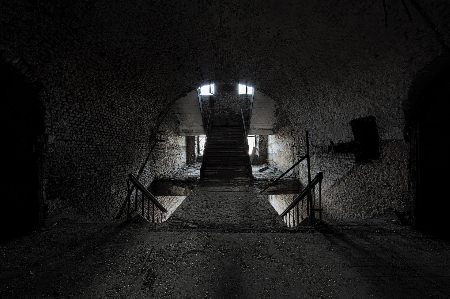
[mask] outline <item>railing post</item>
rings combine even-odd
[[[310,158],[309,139],[309,134],[307,130],[306,132],[306,148],[307,164],[308,182],[308,186],[311,186],[311,177],[310,162]],[[309,214],[310,220],[310,224],[312,227],[314,219],[314,217],[312,204],[311,189],[312,188],[309,188],[308,193],[307,205],[307,209]]]
[[[322,211],[321,196],[321,185],[322,179],[320,179],[319,182],[319,210],[320,208],[319,213],[319,218],[321,222],[322,220]]]
[[[152,221],[154,224],[155,220],[155,205],[156,204],[152,203]]]
[[[141,207],[142,215],[145,219],[145,215],[144,200],[144,193],[142,192],[141,203]]]
[[[289,225],[287,226],[291,227],[291,211],[289,211],[288,214],[289,218],[288,216],[288,223]]]
[[[150,200],[147,200],[147,220],[150,220]]]
[[[130,214],[131,204],[131,194],[129,193],[127,197],[127,218],[128,218]],[[130,182],[131,181],[127,180],[127,188],[129,191],[131,187],[130,186]]]
[[[136,187],[135,194],[135,211],[139,210],[138,209],[138,190]]]

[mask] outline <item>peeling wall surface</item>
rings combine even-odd
[[[367,164],[355,164],[348,168],[344,175],[337,173],[328,168],[329,172],[323,171],[333,175],[339,179],[332,181],[333,185],[324,188],[325,192],[323,197],[324,213],[325,217],[342,218],[369,218],[396,211],[403,212],[409,212],[411,208],[411,195],[409,191],[408,176],[408,169],[409,153],[408,145],[403,141],[387,141],[382,144],[382,155],[380,161]],[[326,180],[327,183],[332,180]]]
[[[137,174],[146,186],[156,177],[169,177],[186,162],[186,145],[184,136],[178,136],[179,124],[171,111],[175,102],[205,83],[216,82],[235,84],[245,82],[274,101],[277,110],[274,131],[268,138],[268,163],[286,170],[305,152],[305,130],[310,133],[312,174],[324,171],[325,208],[328,217],[369,217],[392,210],[411,212],[415,198],[414,176],[416,155],[409,155],[414,146],[414,125],[427,97],[422,94],[428,84],[442,73],[429,70],[430,64],[441,69],[449,68],[450,38],[450,6],[448,0],[364,1],[267,1],[261,2],[187,1],[135,1],[133,5],[120,1],[34,1],[18,0],[0,2],[0,56],[3,77],[16,74],[25,80],[21,86],[39,86],[32,104],[42,108],[42,132],[33,132],[37,166],[29,167],[37,183],[36,210],[41,220],[64,209],[73,209],[93,217],[110,218],[116,214],[126,195],[126,180],[129,173]],[[375,116],[380,142],[380,160],[359,164],[355,162],[353,154],[331,153],[326,150],[331,143],[354,141],[350,121],[368,116]],[[305,181],[305,165],[301,164],[293,170],[304,185]],[[18,111],[17,101],[5,100],[6,111]],[[16,134],[26,135],[13,123],[7,128]],[[23,96],[15,90],[11,99]]]
[[[195,90],[190,92],[185,96],[175,102],[172,108],[172,113],[176,116],[178,124],[178,128],[176,131],[178,135],[193,136],[200,135],[204,135],[205,131],[203,127],[203,123],[201,111],[199,105],[198,91]]]
[[[295,157],[294,149],[293,144],[293,138],[282,138],[285,137],[281,134],[268,135],[268,158],[269,164],[285,170],[289,169],[291,165],[295,163],[294,159]]]
[[[413,205],[409,182],[409,145],[403,140],[388,140],[382,142],[380,146],[381,158],[367,163],[357,163],[353,153],[335,153],[326,151],[323,147],[311,147],[310,152],[311,178],[321,172],[325,175],[322,184],[322,201],[325,217],[338,219],[347,218],[369,218],[397,211],[403,213],[410,213]],[[300,140],[286,134],[287,130],[281,130],[278,135],[269,136],[269,163],[283,170],[287,170],[299,159],[295,158],[306,154],[305,145],[299,145]],[[308,184],[308,176],[307,161],[305,160],[287,174],[287,176],[297,176],[304,187]],[[290,202],[285,197],[279,196],[271,201],[281,200],[282,201],[273,205],[286,207]],[[299,155],[293,155],[299,148]]]
[[[254,94],[250,124],[248,132],[249,134],[258,135],[267,135],[274,134],[275,129],[277,120],[276,119],[276,103],[271,99],[259,91],[255,91]]]

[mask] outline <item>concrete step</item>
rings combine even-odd
[[[220,140],[224,139],[226,140],[231,139],[235,139],[244,140],[244,139],[241,133],[237,134],[226,133],[222,134],[220,133],[216,133],[218,134],[210,134],[209,138],[208,136],[208,141],[216,140]]]
[[[241,150],[245,152],[245,148],[244,145],[238,144],[216,144],[212,143],[214,144],[208,144],[207,147],[208,150],[212,149],[215,150],[228,150],[230,149]]]
[[[213,132],[208,135],[208,139],[223,138],[239,138],[243,139],[243,132]]]
[[[211,158],[214,159],[218,158],[225,157],[229,159],[238,159],[242,157],[244,160],[247,156],[247,154],[245,152],[241,151],[235,151],[233,152],[229,151],[227,152],[209,152],[205,155],[203,157],[204,160]]]
[[[236,178],[241,177],[243,178],[248,177],[247,172],[243,171],[239,171],[223,169],[217,169],[215,170],[204,170],[203,175],[204,178],[221,178],[219,179],[228,178]]]
[[[242,133],[244,132],[243,128],[224,127],[223,127],[211,127],[210,130],[210,134],[214,134],[218,132],[225,133],[233,133],[237,134],[238,133]]]
[[[231,156],[223,155],[221,156],[208,156],[204,157],[203,162],[213,163],[218,162],[216,163],[229,162],[246,162],[248,158],[246,155],[235,156]]]
[[[221,168],[231,166],[229,167],[243,166],[247,167],[247,162],[243,160],[233,160],[225,159],[223,160],[217,160],[209,161],[211,160],[205,161],[203,163],[205,168],[206,167],[216,167]]]
[[[210,130],[207,139],[207,145],[204,153],[202,167],[202,178],[224,178],[247,177],[251,177],[251,166],[249,169],[247,149],[245,145],[245,139],[243,135],[243,128],[239,122],[235,122],[240,125],[224,126],[213,125]]]
[[[209,145],[214,144],[242,144],[244,143],[242,138],[220,138],[209,140],[208,139],[208,143]]]
[[[225,165],[211,165],[205,164],[203,168],[205,170],[224,170],[243,171],[247,171],[247,165],[233,165],[229,164]]]

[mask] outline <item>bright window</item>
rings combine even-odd
[[[197,153],[199,156],[203,156],[206,140],[206,135],[200,135],[198,136],[197,137]]]
[[[214,84],[207,84],[209,85],[204,85],[201,87],[200,88],[200,95],[213,95],[214,93]]]
[[[250,156],[252,152],[254,147],[256,146],[256,136],[254,135],[250,135],[247,137],[249,148],[249,154]]]
[[[238,87],[239,94],[249,94],[249,95],[253,94],[254,90],[253,87],[248,86],[243,84],[239,84],[239,89]]]

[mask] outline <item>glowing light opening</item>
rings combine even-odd
[[[256,136],[254,135],[250,135],[247,137],[249,148],[248,154],[251,155],[252,152],[254,147],[256,146]]]
[[[239,84],[239,87],[238,88],[239,94],[248,94],[250,95],[254,93],[254,88],[249,86],[247,86],[243,84]]]
[[[209,85],[204,85],[201,87],[200,88],[200,95],[213,95],[214,93],[214,84],[207,84]]]
[[[197,140],[198,142],[198,154],[201,156],[203,156],[205,146],[206,142],[206,135],[199,135]]]

